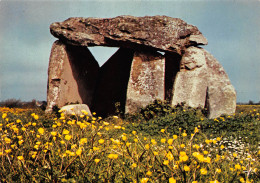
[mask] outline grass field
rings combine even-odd
[[[43,111],[35,109],[28,110],[18,109],[0,108],[0,133],[1,137],[0,146],[0,178],[1,182],[125,182],[185,182],[189,183],[204,182],[214,183],[221,182],[260,182],[260,137],[259,106],[238,106],[236,115],[224,116],[214,119],[207,119],[202,110],[182,107],[170,108],[161,102],[143,109],[140,113],[122,118],[115,116],[103,119],[95,115],[91,117],[84,111],[82,116],[65,116],[60,110],[58,115],[52,114],[46,115]]]

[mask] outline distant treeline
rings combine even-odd
[[[8,99],[0,102],[0,107],[17,108],[40,108],[44,110],[45,110],[47,103],[46,101],[38,101],[34,99],[33,100],[28,102],[22,101],[18,99],[15,99],[11,98],[13,99]]]
[[[258,102],[253,102],[252,100],[248,100],[250,101],[246,103],[239,102],[236,104],[241,105],[260,105],[260,101]]]

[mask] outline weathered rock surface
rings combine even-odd
[[[214,118],[218,117],[223,114],[233,114],[235,113],[236,105],[236,92],[229,79],[227,74],[224,69],[214,57],[208,52],[204,50],[205,52],[205,57],[207,62],[208,72],[208,84],[207,93],[206,106],[205,106],[208,110],[209,111],[208,116],[210,118]]]
[[[126,100],[125,111],[126,113],[130,113],[137,112],[141,108],[151,103],[156,99],[163,100],[165,99],[165,82],[164,84],[165,76],[165,57],[159,53],[155,52],[135,52],[132,63],[129,81],[128,83]]]
[[[222,66],[219,63],[210,53],[201,48],[193,47],[189,47],[186,51],[182,58],[181,62],[180,71],[177,75],[175,80],[173,92],[173,97],[172,104],[173,106],[184,102],[187,105],[193,107],[206,107],[209,113],[208,116],[210,118],[214,118],[219,116],[223,114],[232,114],[235,112],[236,104],[236,93],[233,86],[232,86],[228,77]]]
[[[207,40],[201,33],[196,26],[190,25],[180,19],[163,16],[147,16],[143,17],[125,16],[119,16],[114,18],[70,18],[62,22],[58,22],[51,24],[50,29],[53,35],[66,43],[79,46],[101,46],[126,47],[144,49],[154,49],[162,51],[176,52],[180,54],[187,47],[194,45],[203,45],[207,44]]]
[[[189,47],[185,52],[185,53],[182,58],[180,64],[180,70],[177,74],[174,84],[173,91],[172,105],[174,106],[178,104],[184,103],[189,106],[192,107],[204,107],[205,105],[206,94],[207,88],[207,65],[206,60],[203,49],[200,49],[196,47]]]
[[[88,106],[89,105],[83,104],[74,104],[70,105],[67,105],[63,106],[60,110],[66,115],[73,115],[73,113],[74,113],[79,116],[80,115],[85,115],[92,116],[91,112]]]
[[[91,104],[93,93],[96,85],[96,81],[99,67],[98,64],[90,52],[87,47],[80,47],[76,46],[66,45],[59,41],[56,41],[53,45],[51,53],[48,71],[47,104],[46,112],[51,111],[54,106],[61,107],[69,103],[82,103],[86,104],[90,106]]]

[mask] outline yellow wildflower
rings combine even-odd
[[[158,144],[157,143],[155,139],[151,139],[151,143],[154,145]]]
[[[118,158],[118,154],[109,154],[108,157],[110,159],[117,159]]]
[[[72,137],[71,135],[65,135],[65,139],[69,141]]]
[[[221,169],[217,168],[216,171],[217,173],[221,173]]]
[[[242,177],[239,179],[241,183],[244,183],[245,181],[243,177]]]
[[[98,147],[93,147],[93,151],[97,151],[101,148]]]
[[[44,133],[44,129],[43,128],[39,128],[38,131],[42,136]]]
[[[200,172],[202,175],[206,175],[207,173],[207,169],[203,168],[202,169],[201,167]]]
[[[172,161],[174,159],[173,154],[169,151],[166,156],[168,160]]]
[[[170,164],[169,163],[169,160],[164,160],[163,164],[166,165]]]
[[[23,156],[17,156],[17,159],[21,161],[25,159],[24,158]]]
[[[205,159],[204,157],[204,162],[209,163],[211,162],[211,158],[210,157],[206,157]]]
[[[198,131],[200,130],[196,127],[195,126],[194,133],[200,132]]]
[[[98,140],[99,144],[103,144],[104,143],[104,139],[100,139]]]
[[[100,159],[96,159],[94,160],[96,164],[100,162]]]
[[[127,139],[128,138],[124,135],[121,136],[123,141],[126,141]]]
[[[67,129],[63,129],[63,130],[62,134],[66,135],[70,133]]]
[[[164,137],[162,140],[161,138],[161,143],[165,143],[166,141],[166,139]]]
[[[172,145],[174,140],[172,139],[168,139],[168,144],[171,145]]]
[[[179,137],[177,135],[173,135],[173,139],[177,139]]]
[[[134,162],[131,166],[134,168],[138,167],[137,166],[136,162],[135,164]]]
[[[147,145],[146,143],[145,148],[147,151],[150,147],[150,145],[148,144]]]
[[[7,154],[11,152],[13,150],[10,149],[8,149],[4,151],[7,153]]]
[[[186,165],[184,167],[184,171],[190,171],[190,167]]]
[[[76,155],[80,156],[82,152],[82,149],[80,148],[76,151]]]
[[[81,146],[82,145],[86,143],[87,143],[87,138],[81,138],[80,141]]]
[[[6,139],[4,139],[7,144],[10,144],[11,143],[11,139],[6,137],[4,138]]]
[[[208,151],[203,151],[203,152],[206,156],[208,153]]]
[[[210,181],[210,183],[219,183],[219,181],[217,180],[213,180],[215,181]]]
[[[235,153],[233,153],[233,157],[237,157],[237,154]]]
[[[141,183],[147,183],[149,179],[150,178],[142,178],[141,181]]]
[[[56,136],[57,134],[57,132],[53,131],[51,133],[52,136]]]
[[[176,178],[175,180],[172,176],[170,179],[169,177],[169,183],[176,183]]]
[[[235,170],[236,169],[240,170],[241,168],[240,164],[236,164],[235,166]]]

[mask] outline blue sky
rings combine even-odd
[[[105,1],[39,1],[14,1],[0,0],[0,101],[13,98],[29,101],[33,99],[40,100],[46,100],[47,84],[47,74],[50,51],[52,44],[56,39],[49,33],[49,25],[54,22],[63,21],[70,17],[112,17],[123,15],[143,16],[148,15],[166,15],[171,17],[180,18],[190,24],[197,26],[199,29],[208,40],[209,44],[203,47],[207,50],[222,64],[237,92],[237,102],[260,101],[260,53],[260,1],[194,1],[147,1],[118,1],[113,0]],[[113,48],[94,47],[90,49],[101,66],[117,49]]]

